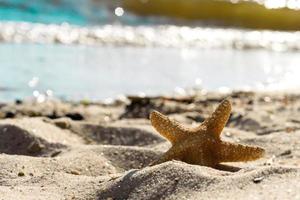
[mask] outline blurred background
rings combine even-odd
[[[172,94],[187,95],[191,89],[225,92],[232,90],[289,91],[297,91],[300,86],[300,18],[300,0],[258,0],[254,1],[222,0],[29,0],[0,0],[0,101],[11,101],[17,99],[35,99],[40,102],[53,97],[68,100],[109,100],[127,95],[149,95]]]

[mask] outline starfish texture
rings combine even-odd
[[[220,135],[230,116],[231,108],[231,103],[228,99],[224,99],[221,103],[209,118],[208,118],[199,126],[195,128],[188,128],[183,126],[176,121],[170,119],[166,116],[154,110],[150,115],[150,118],[152,125],[158,132],[172,143],[172,147],[156,161],[152,165],[160,164],[161,163],[172,160],[180,160],[191,164],[195,164],[212,167],[216,167],[219,163],[226,162],[231,162],[250,161],[255,160],[263,156],[265,152],[265,150],[259,147],[249,146],[221,141]]]

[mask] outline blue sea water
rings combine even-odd
[[[45,23],[47,24],[52,23],[56,24],[67,23],[84,26],[89,25],[95,25],[108,24],[114,22],[119,22],[125,24],[135,25],[144,24],[151,24],[155,23],[155,19],[154,21],[150,19],[138,17],[126,12],[121,17],[117,17],[114,12],[118,5],[117,3],[112,3],[106,0],[44,0],[0,0],[0,19],[3,21],[24,21],[38,23]],[[113,2],[115,0],[110,0]]]
[[[63,23],[65,22],[73,24],[81,25],[85,25],[92,22],[94,20],[91,18],[98,18],[97,21],[102,23],[108,20],[108,12],[102,7],[98,7],[97,11],[93,11],[92,6],[88,0],[86,2],[77,0],[78,1],[68,0],[32,0],[0,0],[0,16],[1,20],[23,21],[45,23]],[[89,12],[84,12],[85,10],[89,10]]]
[[[75,100],[86,99],[99,100],[126,94],[139,94],[143,93],[147,95],[168,94],[175,92],[184,93],[184,88],[195,87],[224,92],[228,89],[296,89],[300,87],[298,77],[300,70],[298,66],[300,53],[296,52],[290,53],[282,53],[259,50],[248,51],[215,49],[215,50],[180,49],[123,47],[99,47],[66,45],[2,44],[0,48],[1,77],[0,82],[1,89],[0,100],[11,100],[20,98],[50,94],[63,99]]]
[[[82,0],[0,0],[0,101],[10,101],[16,99],[30,98],[34,97],[42,101],[48,96],[71,100],[85,99],[100,100],[125,94],[144,94],[148,95],[169,94],[173,92],[185,94],[184,88],[203,88],[207,90],[217,90],[223,92],[231,89],[264,90],[296,90],[300,88],[299,69],[300,62],[299,41],[299,33],[285,33],[252,31],[236,30],[196,29],[188,27],[166,25],[162,28],[155,25],[163,25],[165,19],[155,18],[142,18],[126,12],[123,16],[119,17],[114,14],[115,6],[108,1]],[[58,24],[54,26],[41,26],[41,24]],[[72,28],[65,27],[65,23],[69,23]],[[202,48],[193,47],[199,43]],[[34,23],[29,25],[18,22]],[[220,48],[210,48],[216,46]]]
[[[32,0],[28,1],[24,0],[0,0],[0,16],[1,20],[24,21],[34,22],[49,23],[58,23],[67,22],[79,24],[85,24],[86,20],[84,16],[75,11],[70,1],[68,4],[64,2],[57,4],[53,3],[56,1],[40,0]]]

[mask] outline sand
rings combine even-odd
[[[39,103],[32,101],[1,104],[0,109],[0,199],[111,199],[296,199],[300,199],[300,96],[299,94],[237,92],[228,94],[206,93],[199,92],[190,97],[130,97],[125,101],[117,101],[111,104],[80,102],[65,102],[50,100],[43,103]],[[257,161],[245,163],[225,163],[217,169],[202,166],[192,165],[179,161],[172,161],[151,167],[147,165],[156,159],[170,147],[170,143],[163,138],[152,128],[148,119],[149,113],[152,109],[158,110],[188,126],[194,126],[202,121],[210,114],[219,102],[226,96],[231,96],[233,103],[233,111],[227,127],[223,130],[222,139],[229,141],[261,146],[267,150],[265,157]]]

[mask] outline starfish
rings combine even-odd
[[[263,148],[226,142],[221,140],[220,135],[230,116],[231,108],[231,103],[229,99],[225,99],[221,103],[212,114],[212,115],[197,127],[193,128],[184,127],[176,121],[170,119],[166,116],[154,110],[150,115],[150,118],[152,125],[158,132],[172,143],[172,147],[157,160],[150,165],[160,164],[161,163],[172,160],[179,160],[190,164],[194,164],[216,168],[219,163],[228,162],[242,162],[256,160],[264,155],[265,151]]]

